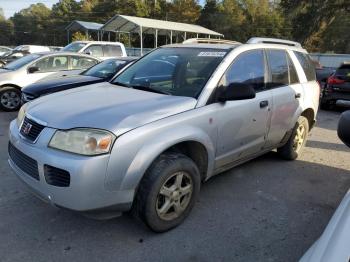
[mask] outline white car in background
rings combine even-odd
[[[20,108],[21,102],[21,88],[47,77],[55,75],[55,77],[64,76],[72,72],[72,71],[86,69],[100,62],[100,60],[89,55],[66,52],[46,52],[42,53],[30,54],[24,57],[18,59],[0,68],[0,109],[7,111],[14,111]]]
[[[83,53],[96,57],[97,57],[103,60],[111,58],[120,57],[126,57],[127,55],[126,50],[124,44],[117,42],[92,41],[75,41],[68,45],[63,48],[62,51],[72,52]]]
[[[0,46],[0,56],[1,56],[10,51],[12,51],[12,49],[8,47],[2,46]]]
[[[299,262],[350,262],[350,189],[343,199],[320,238],[318,239],[304,255]],[[350,148],[350,110],[343,113],[339,121],[338,132],[339,138]]]

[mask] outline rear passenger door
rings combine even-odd
[[[288,133],[294,126],[298,116],[301,112],[300,102],[304,95],[302,86],[300,83],[295,67],[288,53],[284,50],[272,49],[268,49],[266,52],[269,70],[269,77],[267,87],[272,91],[273,101],[271,116],[271,120],[266,147],[270,147],[278,145],[288,134]]]
[[[258,49],[244,52],[235,59],[220,81],[219,85],[228,86],[229,83],[242,83],[250,85],[256,90],[256,97],[253,99],[234,101],[226,101],[218,110],[218,131],[216,168],[224,167],[235,161],[249,156],[259,152],[263,149],[265,142],[267,131],[267,123],[269,122],[270,108],[272,101],[271,91],[265,88],[265,81],[267,74],[265,67],[266,64],[263,50]]]

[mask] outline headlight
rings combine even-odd
[[[19,128],[22,123],[25,116],[25,107],[27,106],[22,106],[19,111],[18,114],[16,121],[17,123],[17,125]]]
[[[73,153],[84,155],[97,155],[101,154],[108,153],[116,137],[111,133],[107,131],[95,129],[82,129],[74,129],[66,131],[61,130],[57,130],[49,143],[49,147]]]

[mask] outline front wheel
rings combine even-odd
[[[12,87],[4,87],[0,89],[0,108],[4,111],[15,111],[19,109],[21,105],[21,91],[16,88]]]
[[[309,124],[308,119],[302,116],[300,116],[294,128],[290,137],[285,145],[277,149],[277,151],[282,157],[283,158],[287,160],[294,160],[300,156],[301,152],[305,145],[307,140],[307,138],[309,131]]]
[[[151,166],[145,175],[140,184],[133,208],[133,212],[137,217],[141,218],[146,225],[155,232],[163,232],[171,229],[182,223],[184,219],[188,216],[198,196],[200,188],[200,174],[196,165],[190,158],[180,153],[167,153],[161,155]]]

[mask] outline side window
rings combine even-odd
[[[97,57],[103,57],[103,53],[102,46],[98,45],[93,45],[89,46],[86,50],[85,48],[85,52],[91,52],[91,55]]]
[[[121,47],[117,45],[106,45],[104,46],[103,47],[104,56],[106,57],[116,57],[121,56],[123,55]]]
[[[264,54],[262,50],[254,50],[245,52],[237,57],[224,76],[224,79],[221,80],[222,84],[227,85],[231,83],[242,83],[250,85],[257,91],[264,90],[265,86],[265,67]]]
[[[297,72],[293,63],[290,57],[289,58],[289,54],[287,54],[288,65],[289,71],[289,82],[290,84],[294,84],[299,83],[299,79],[297,73]]]
[[[89,68],[94,65],[98,63],[99,62],[92,58],[84,57],[72,56],[71,59],[71,63],[73,71],[75,69],[85,69]]]
[[[38,73],[39,72],[51,72],[64,70],[68,70],[68,57],[66,56],[50,56],[52,57],[47,57],[42,59],[38,61],[34,64],[31,66],[35,67],[38,67],[39,69]]]
[[[312,81],[316,80],[316,73],[314,64],[313,64],[311,59],[307,54],[294,51],[296,52],[294,52],[304,71],[307,79],[308,81]]]
[[[286,52],[283,50],[267,50],[267,54],[269,65],[271,78],[268,84],[268,87],[271,88],[282,86],[289,85],[289,81],[288,66]]]

